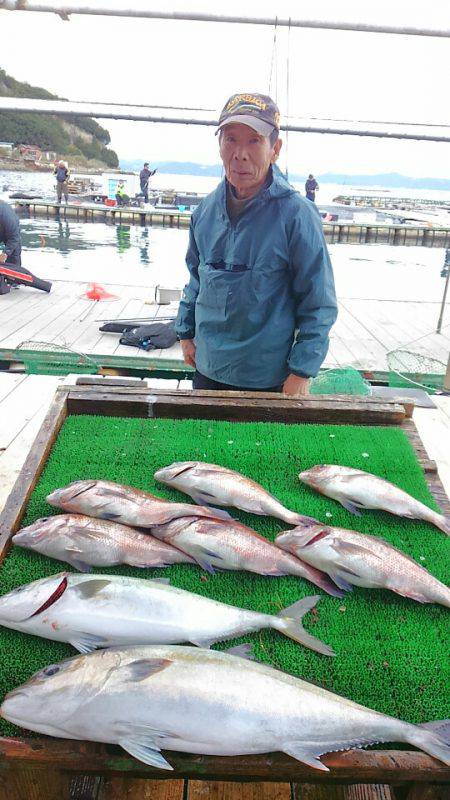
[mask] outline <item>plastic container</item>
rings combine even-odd
[[[116,205],[116,200],[107,198],[105,201],[105,205],[111,207],[117,206]]]

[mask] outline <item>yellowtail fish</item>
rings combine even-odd
[[[76,657],[44,668],[24,684],[7,694],[0,709],[3,718],[22,727],[55,737],[117,744],[137,759],[151,766],[171,771],[170,751],[223,756],[250,755],[280,751],[317,770],[328,771],[328,767],[319,759],[322,754],[382,742],[401,742],[417,747],[445,764],[450,765],[450,748],[446,742],[444,724],[414,725],[375,711],[266,665],[223,652],[171,645],[114,648]]]

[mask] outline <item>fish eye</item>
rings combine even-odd
[[[46,677],[50,677],[56,674],[60,671],[60,665],[51,665],[45,668],[44,667],[43,673]]]

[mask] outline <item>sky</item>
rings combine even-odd
[[[281,115],[335,119],[425,123],[450,125],[448,94],[450,39],[442,38],[306,29],[265,26],[84,16],[72,16],[68,23],[53,14],[2,11],[0,15],[0,66],[17,79],[41,86],[63,97],[76,100],[216,109],[218,114],[228,97],[236,91],[270,93],[279,104]],[[348,136],[290,133],[284,143],[279,164],[293,172],[365,174],[396,172],[419,177],[450,177],[450,143],[410,142]],[[217,2],[210,0],[151,2],[139,0],[80,0],[80,5],[120,7],[200,11],[217,14],[322,19],[450,29],[450,0],[302,0],[257,0]],[[112,146],[121,158],[154,161],[192,161],[206,164],[219,163],[217,143],[213,128],[123,121],[98,120],[111,132]]]

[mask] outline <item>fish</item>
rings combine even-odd
[[[49,494],[46,499],[49,504],[67,511],[121,523],[126,525],[144,528],[149,528],[155,525],[163,524],[179,517],[194,516],[212,517],[226,519],[230,516],[222,510],[212,509],[190,504],[174,503],[133,487],[102,480],[81,480],[72,483]]]
[[[169,486],[184,492],[192,497],[197,504],[206,505],[232,506],[252,514],[272,516],[280,519],[289,524],[296,525],[316,520],[287,509],[272,495],[259,484],[237,472],[215,464],[195,461],[191,462],[176,462],[155,472],[155,479]]]
[[[319,758],[323,754],[381,742],[401,742],[417,747],[445,764],[450,765],[450,748],[446,740],[449,721],[416,725],[388,716],[264,664],[250,661],[231,653],[174,645],[113,648],[75,657],[46,667],[35,674],[25,683],[7,694],[0,708],[1,717],[12,723],[49,736],[116,744],[141,762],[160,769],[171,770],[169,750],[205,755],[230,756],[282,752],[315,769],[328,772],[328,767]]]
[[[207,572],[214,574],[215,570],[243,570],[269,576],[292,575],[306,579],[333,596],[343,597],[342,593],[324,573],[302,562],[297,558],[284,552],[252,529],[234,520],[224,521],[189,518],[181,518],[151,529],[152,534],[163,541],[170,544],[188,554]]]
[[[305,597],[274,615],[247,610],[216,601],[172,586],[164,579],[145,580],[115,575],[96,574],[91,576],[63,572],[19,587],[0,597],[0,625],[56,641],[67,642],[80,651],[86,653],[98,648],[144,644],[173,644],[187,642],[205,648],[217,642],[267,628],[273,629],[317,652],[327,655],[335,655],[333,649],[314,637],[303,628],[301,620],[320,601],[320,596]]]
[[[90,571],[92,567],[109,567],[123,564],[140,568],[158,568],[180,563],[195,563],[188,555],[144,532],[139,531],[127,526],[107,520],[101,520],[83,515],[63,514],[40,519],[16,533],[12,539],[14,545],[30,549],[52,558],[67,562],[76,569],[82,572]]]
[[[360,509],[372,509],[385,511],[398,516],[425,521],[435,526],[450,536],[450,518],[433,510],[390,482],[364,471],[338,465],[317,465],[299,474],[299,479],[319,492],[340,502],[342,506],[352,513],[360,515]]]
[[[386,589],[421,603],[437,603],[450,608],[450,589],[414,560],[399,549],[380,538],[351,530],[319,524],[301,527],[280,533],[275,540],[275,544],[309,564],[327,573],[341,589],[350,591],[354,585],[374,589]]]

